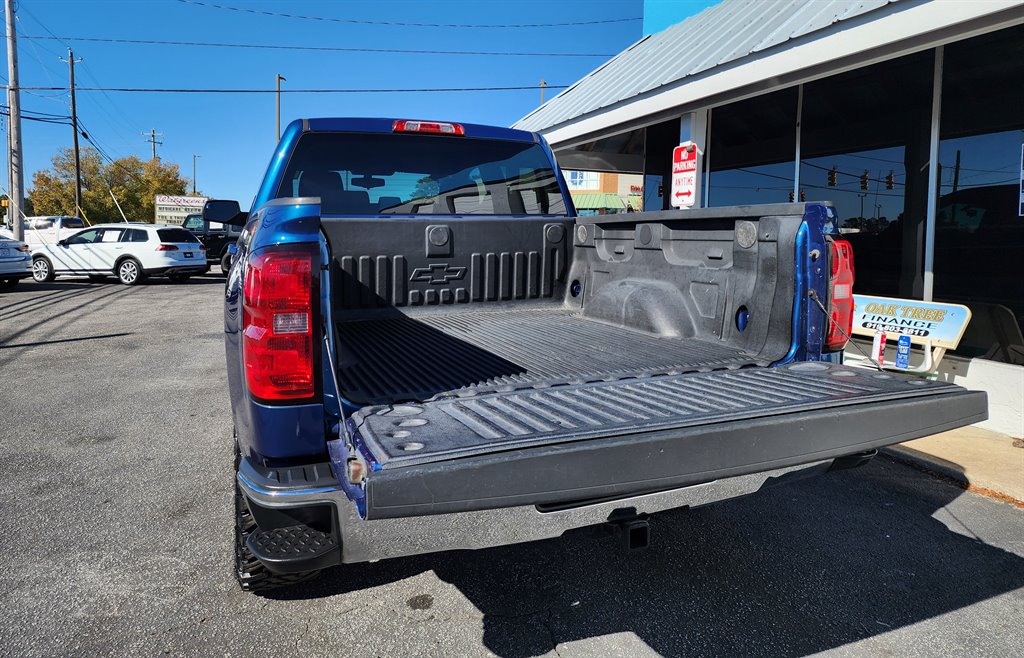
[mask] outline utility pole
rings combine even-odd
[[[16,240],[22,240],[24,236],[23,218],[23,190],[24,184],[19,82],[18,73],[15,21],[14,0],[5,0],[5,10],[7,37],[8,75],[9,141],[11,168],[9,211],[12,222],[13,235]]]
[[[74,162],[75,168],[75,217],[81,212],[81,196],[82,192],[80,163],[79,134],[77,118],[75,83],[75,73],[74,64],[83,60],[75,60],[72,50],[69,46],[67,62],[69,66],[70,87],[70,104],[73,135]]]
[[[276,73],[276,140],[280,141],[281,131],[280,127],[281,121],[281,82],[287,79]]]
[[[957,149],[954,170],[952,185],[952,192],[957,192],[959,183],[959,179],[961,158],[961,153],[960,149]]]
[[[547,85],[546,81],[542,79],[540,82],[540,104],[543,105],[545,101],[545,88]]]
[[[197,183],[196,166],[196,162],[200,155],[193,154],[193,195],[197,195]]]
[[[157,140],[157,137],[163,136],[163,133],[157,133],[154,128],[148,133],[143,132],[141,135],[148,138],[144,141],[150,142],[152,146],[152,159],[157,160],[156,149],[156,145],[163,145],[162,141]]]

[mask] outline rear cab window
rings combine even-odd
[[[532,142],[400,133],[335,133],[316,132],[303,135],[298,142],[277,194],[278,198],[301,197],[320,197],[323,215],[439,214],[444,215],[567,215],[567,210],[555,173],[543,148]]]
[[[161,243],[199,243],[198,238],[188,231],[181,228],[165,228],[156,230]]]

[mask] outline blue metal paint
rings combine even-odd
[[[736,325],[739,332],[744,332],[749,324],[749,310],[744,306],[737,311],[736,320]]]
[[[823,354],[826,320],[821,310],[809,297],[809,291],[813,289],[820,300],[826,300],[829,273],[827,257],[820,257],[812,263],[810,255],[815,249],[820,254],[827,254],[825,235],[838,231],[837,217],[832,207],[819,204],[808,204],[800,227],[797,234],[795,252],[795,289],[792,320],[792,339],[789,351],[782,359],[771,365],[777,366],[796,361],[832,360],[830,356]]]
[[[429,121],[437,121],[445,123],[457,123],[464,128],[464,137],[471,138],[497,139],[526,142],[535,142],[535,135],[531,132],[508,128],[487,125],[467,123],[446,119],[438,120],[413,117],[387,118],[368,118],[347,117],[343,118],[312,118],[307,120],[309,132],[364,132],[387,133],[393,132],[394,121],[401,119]]]

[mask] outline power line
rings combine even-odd
[[[45,117],[65,119],[70,119],[70,115],[65,115],[34,111],[32,110],[23,109],[20,111],[24,114],[33,114]],[[7,110],[9,109],[9,106],[5,104],[0,104],[0,109]]]
[[[232,6],[193,0],[177,0],[182,3],[244,13],[286,18],[350,24],[388,26],[415,27],[492,29],[531,28],[565,27],[629,22],[642,20],[642,17],[631,17],[584,21],[552,23],[516,24],[468,24],[446,23],[425,23],[378,21],[302,15],[292,14]]]
[[[40,27],[48,34],[56,40],[59,41],[70,50],[71,48],[70,44],[62,40],[51,30],[32,12],[26,6],[19,9],[26,14]],[[118,120],[99,103],[96,103],[97,107],[112,121],[109,124],[122,139],[127,142],[127,140],[118,126]],[[114,103],[112,98],[104,92],[103,95],[105,99],[124,119],[129,124],[135,123],[121,110],[120,106]],[[103,86],[98,79],[92,74],[89,66],[81,66],[82,72],[94,82],[97,87]]]
[[[539,88],[535,85],[527,86],[489,87],[418,88],[364,89],[281,89],[279,93],[351,93],[355,94],[372,93],[433,93],[511,91],[529,90],[534,91]],[[76,91],[83,92],[161,93],[205,93],[250,94],[277,93],[275,89],[227,89],[209,88],[205,89],[173,88],[135,88],[99,87],[76,87]],[[27,87],[21,86],[20,90],[51,91],[68,91],[67,87]],[[547,84],[546,89],[565,89],[569,85],[553,85]]]
[[[61,120],[45,118],[26,116],[23,113],[22,120],[61,125],[70,126],[71,124],[70,120]],[[0,112],[0,116],[9,117],[10,115],[9,110],[5,109]]]
[[[175,41],[87,37],[24,35],[19,38],[34,40],[50,40],[124,44],[203,47],[259,49],[359,53],[456,55],[483,56],[538,57],[612,57],[607,53],[554,53],[499,51],[416,50],[410,49],[341,47],[267,44],[207,42]]]

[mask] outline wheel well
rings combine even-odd
[[[33,256],[33,263],[37,260],[45,260],[51,267],[52,269],[52,261],[46,256],[42,254],[37,254]]]
[[[115,273],[122,263],[127,260],[133,260],[137,263],[139,263],[138,259],[134,258],[134,256],[125,254],[121,256],[115,261],[114,268]]]

